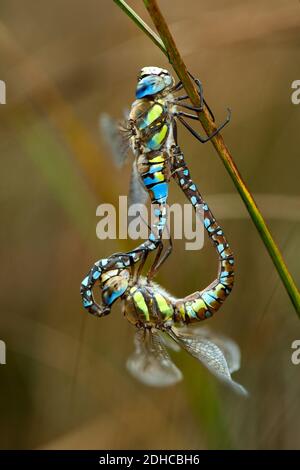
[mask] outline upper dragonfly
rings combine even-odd
[[[196,107],[185,101],[189,97],[185,95],[176,95],[183,87],[181,82],[175,84],[175,80],[167,70],[156,67],[145,67],[140,70],[136,91],[136,98],[131,107],[128,118],[120,129],[121,138],[116,131],[113,121],[104,114],[101,120],[101,128],[108,133],[112,150],[121,164],[124,160],[130,147],[134,155],[133,172],[131,183],[131,202],[140,203],[145,201],[143,194],[149,195],[153,209],[154,216],[148,240],[136,248],[134,252],[146,255],[151,251],[158,250],[153,264],[148,274],[148,278],[153,278],[159,266],[171,252],[172,244],[161,259],[162,248],[162,234],[167,222],[167,203],[170,178],[175,176],[176,171],[174,167],[174,154],[182,154],[177,141],[177,121],[181,122],[201,143],[209,142],[230,120],[231,113],[229,109],[227,119],[209,136],[205,138],[195,131],[185,119],[198,120],[197,114],[180,110],[181,108],[196,112],[202,111],[205,103],[201,81],[191,76],[195,82],[198,90],[200,101],[200,106]]]

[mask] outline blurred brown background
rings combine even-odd
[[[223,226],[235,252],[238,270],[234,292],[220,313],[208,323],[210,327],[235,339],[242,350],[242,368],[235,378],[249,389],[251,396],[248,400],[239,399],[219,384],[194,360],[181,353],[175,359],[185,372],[184,382],[172,388],[160,390],[148,388],[134,381],[125,370],[125,361],[133,346],[133,330],[122,317],[118,303],[109,317],[97,321],[82,310],[79,292],[80,282],[94,261],[115,252],[136,246],[134,241],[96,240],[96,205],[105,202],[117,204],[119,194],[126,194],[129,182],[130,164],[122,172],[115,169],[98,129],[99,114],[104,111],[118,118],[133,99],[137,73],[145,65],[168,66],[162,54],[110,0],[36,1],[2,0],[0,7],[0,78],[7,83],[7,105],[0,105],[1,185],[1,305],[0,338],[7,343],[7,364],[0,366],[0,448],[201,448],[300,448],[299,419],[300,367],[291,364],[291,342],[300,338],[299,321],[259,237],[223,166],[210,144],[203,146],[180,128],[180,140],[193,176]],[[232,123],[224,130],[224,136],[244,177],[257,200],[297,282],[300,276],[299,257],[299,145],[300,107],[291,104],[291,82],[299,78],[300,26],[300,5],[298,0],[255,0],[248,2],[234,0],[198,1],[161,0],[160,4],[189,69],[202,80],[206,97],[220,123],[224,119],[227,104],[233,109]],[[159,282],[176,295],[185,295],[208,284],[216,272],[216,256],[208,243],[200,253],[184,252],[184,241],[176,241],[173,254],[159,274]],[[134,0],[129,3],[151,24],[141,1]],[[170,202],[184,201],[183,196],[172,186]]]

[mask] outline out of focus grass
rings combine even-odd
[[[81,175],[76,172],[70,156],[62,143],[56,137],[45,123],[33,122],[26,131],[20,129],[18,133],[21,147],[26,156],[31,159],[43,179],[48,186],[49,190],[58,202],[63,208],[74,225],[74,229],[82,236],[85,243],[95,245],[95,234],[91,232],[90,221],[94,214],[94,210],[97,200],[83,182]]]

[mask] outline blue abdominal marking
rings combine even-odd
[[[153,187],[151,189],[153,193],[155,199],[161,201],[159,202],[165,201],[168,195],[168,184],[164,182],[165,183],[159,183]]]

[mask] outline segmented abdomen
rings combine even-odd
[[[142,244],[142,248],[153,249],[157,246],[157,242],[161,240],[162,234],[166,224],[166,206],[168,195],[168,188],[169,176],[168,172],[169,164],[168,154],[164,145],[168,137],[170,122],[162,100],[152,101],[145,99],[138,100],[133,104],[130,116],[135,129],[136,137],[138,143],[136,147],[139,153],[136,160],[136,165],[138,173],[144,186],[150,197],[152,206],[154,210],[154,219],[148,241]]]
[[[177,146],[177,153],[174,165],[175,175],[181,188],[194,207],[196,212],[203,216],[203,223],[209,237],[213,243],[218,254],[219,260],[219,268],[218,277],[207,288],[200,292],[196,292],[189,296],[176,302],[176,312],[173,320],[187,323],[195,321],[203,320],[212,316],[220,307],[231,291],[234,283],[234,257],[222,229],[215,219],[208,206],[204,201],[196,186],[192,180],[180,149]],[[204,211],[202,215],[200,211]]]
[[[152,203],[157,203],[164,204],[167,202],[168,192],[168,183],[169,177],[167,176],[168,168],[166,162],[168,156],[165,151],[159,151],[157,152],[151,152],[139,156],[137,160],[137,169],[145,188],[149,194]]]

